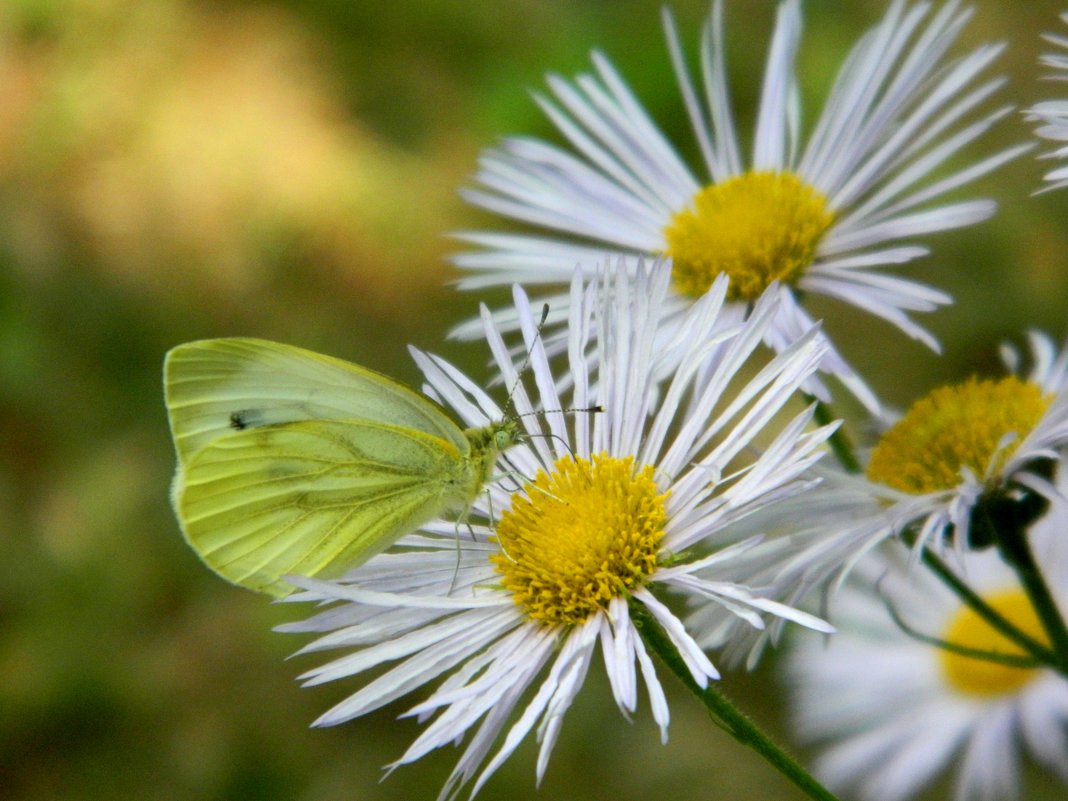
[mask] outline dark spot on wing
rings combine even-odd
[[[244,430],[250,426],[255,424],[256,413],[250,410],[240,410],[231,413],[229,417],[229,424],[231,428],[239,431]]]

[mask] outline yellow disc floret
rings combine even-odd
[[[676,213],[664,230],[667,245],[666,254],[671,257],[674,287],[681,293],[696,297],[706,293],[718,275],[725,273],[730,277],[728,297],[734,300],[752,300],[759,296],[772,281],[793,282],[813,262],[819,241],[835,219],[824,196],[793,173],[760,171],[745,173],[703,188],[694,196],[691,207]]]
[[[1038,672],[1035,668],[1023,668],[944,650],[940,654],[940,662],[944,677],[952,688],[965,695],[989,697],[1014,693],[1034,678]],[[990,626],[982,617],[969,607],[962,606],[950,621],[942,638],[949,643],[981,651],[1011,656],[1024,656],[1024,651]],[[986,595],[984,600],[1019,629],[1039,642],[1047,642],[1038,618],[1025,593],[1019,588]]]
[[[587,459],[566,457],[557,461],[550,476],[542,470],[525,488],[525,497],[515,494],[512,507],[503,513],[495,531],[502,551],[492,558],[502,577],[501,582],[530,618],[546,625],[570,625],[583,622],[591,614],[606,607],[613,598],[640,587],[655,569],[666,517],[665,502],[667,495],[658,491],[650,465],[636,471],[632,457],[621,459],[602,454]]]
[[[884,434],[872,454],[867,473],[869,479],[915,494],[951,489],[960,483],[965,468],[980,479],[996,476],[1023,439],[1030,433],[1046,411],[1050,401],[1036,384],[1009,377],[998,380],[979,380],[974,378],[962,384],[939,388],[917,401],[900,420]],[[1009,433],[1015,436],[1005,444]]]

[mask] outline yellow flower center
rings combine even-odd
[[[681,293],[697,297],[706,293],[718,275],[725,272],[730,278],[728,297],[733,300],[752,300],[759,296],[772,281],[793,282],[813,262],[818,243],[835,218],[822,194],[790,172],[749,172],[703,188],[693,198],[692,206],[677,213],[664,230],[668,255],[672,258],[674,286]]]
[[[611,599],[641,586],[656,568],[658,548],[663,537],[666,493],[658,493],[651,465],[635,471],[633,457],[621,459],[602,454],[587,459],[564,457],[556,462],[551,476],[542,471],[525,488],[526,497],[515,495],[511,509],[503,513],[495,531],[502,550],[492,558],[502,577],[502,584],[531,619],[549,625],[569,625],[583,622],[591,614],[606,607]]]
[[[938,388],[913,404],[904,417],[885,433],[874,450],[867,471],[870,479],[909,493],[918,494],[954,488],[962,479],[962,468],[966,468],[979,478],[996,475],[1024,438],[1030,433],[1046,411],[1050,402],[1039,386],[1010,376],[999,380],[979,380],[974,378],[962,384]],[[998,452],[1004,437],[1011,432],[1016,438]]]
[[[959,692],[967,695],[988,697],[1014,693],[1034,678],[1039,671],[1034,668],[1021,668],[942,650],[940,654],[940,662],[944,676],[948,683]],[[1015,656],[1026,655],[1023,650],[994,629],[970,607],[962,606],[950,622],[942,638],[949,643],[983,651]],[[1038,618],[1025,593],[1018,588],[992,594],[983,598],[986,602],[1023,632],[1040,642],[1048,643]]]

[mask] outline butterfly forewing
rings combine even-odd
[[[461,429],[434,403],[389,378],[345,361],[291,346],[257,339],[216,339],[188,343],[175,348],[167,355],[164,379],[167,405],[180,468],[213,440],[244,430],[298,421],[362,419],[412,429],[443,439],[465,453],[469,445]]]
[[[362,563],[404,534],[453,505],[468,504],[478,490],[470,461],[461,458],[456,446],[444,439],[412,429],[360,420],[320,420],[295,422],[229,432],[198,451],[181,472],[174,496],[187,540],[211,568],[233,583],[281,596],[294,589],[280,578],[285,574],[332,575]]]

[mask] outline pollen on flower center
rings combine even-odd
[[[516,494],[512,507],[503,513],[495,531],[502,551],[492,558],[502,577],[502,583],[530,618],[548,625],[579,624],[615,597],[641,586],[655,569],[666,516],[666,494],[658,492],[651,465],[635,471],[633,457],[621,459],[602,454],[587,459],[564,457],[556,462],[551,476],[542,471],[526,487],[525,497]]]
[[[951,686],[963,694],[987,697],[1015,692],[1034,678],[1039,671],[1032,668],[1020,668],[945,650],[940,652],[940,662],[944,677]],[[969,607],[963,605],[950,621],[942,638],[949,643],[977,650],[1015,656],[1025,655],[1024,651],[990,626],[981,616]],[[1038,641],[1048,643],[1038,618],[1025,593],[1019,588],[986,595],[983,600],[1022,631]]]
[[[728,298],[735,300],[752,300],[759,296],[772,281],[793,282],[812,263],[820,240],[835,219],[824,196],[793,173],[760,171],[745,173],[703,188],[693,197],[692,206],[676,213],[664,230],[675,288],[681,293],[697,297],[705,294],[719,274],[726,273],[730,279]]]
[[[979,380],[974,378],[962,384],[938,388],[914,404],[902,419],[887,431],[873,451],[867,471],[869,479],[914,494],[950,489],[959,484],[965,468],[980,479],[995,475],[1043,416],[1050,402],[1039,386],[1010,376],[999,380]],[[1006,437],[1011,434],[1015,436],[1006,446]]]

